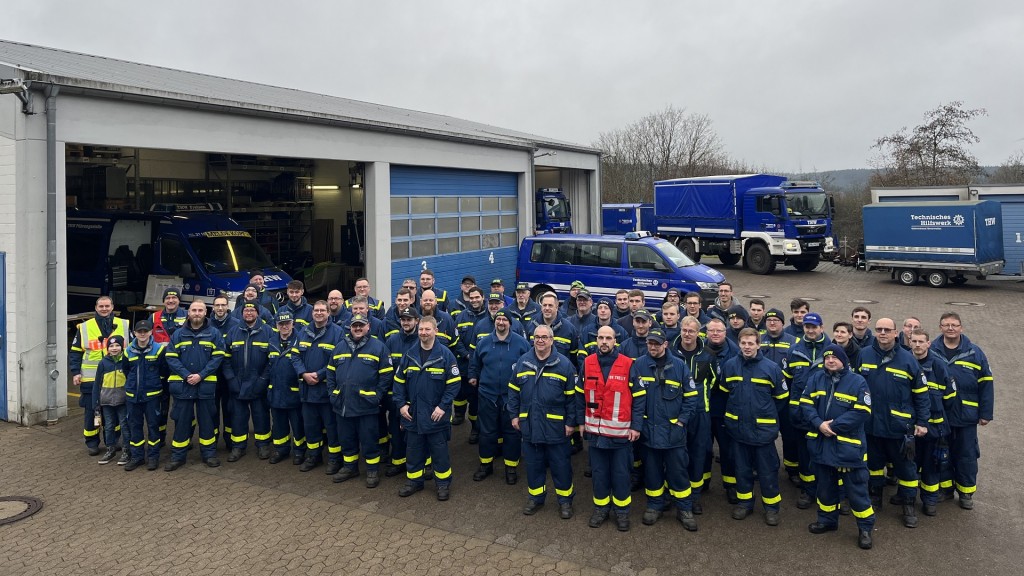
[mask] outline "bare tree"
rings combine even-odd
[[[974,178],[983,173],[976,158],[970,152],[968,147],[981,141],[967,125],[973,119],[987,114],[984,109],[964,109],[962,101],[954,101],[924,113],[925,122],[909,131],[904,127],[894,134],[879,138],[872,147],[880,152],[872,164],[876,171],[871,180],[872,186],[922,186],[967,184]]]
[[[650,202],[653,197],[653,183],[657,180],[728,172],[731,164],[714,129],[711,119],[705,115],[692,114],[670,105],[660,112],[647,115],[622,129],[601,133],[594,146],[607,152],[602,161],[602,188],[605,202]]]
[[[990,183],[1006,184],[1019,184],[1024,183],[1024,150],[1019,150],[1015,152],[995,170],[989,180]]]

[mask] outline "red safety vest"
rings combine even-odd
[[[170,337],[163,325],[162,318],[164,310],[162,309],[153,313],[153,341],[159,343],[169,343]]]
[[[629,375],[633,359],[620,353],[611,368],[606,382],[598,361],[598,355],[594,353],[586,357],[584,365],[585,423],[585,431],[604,436],[626,438],[630,429],[631,420],[632,392],[630,388]]]

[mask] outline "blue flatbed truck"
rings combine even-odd
[[[571,206],[566,196],[560,188],[539,188],[535,194],[536,217],[535,230],[537,234],[552,233],[573,233],[571,221]]]
[[[977,201],[891,202],[870,204],[863,207],[864,237],[864,256],[866,270],[886,269],[891,271],[891,277],[903,285],[914,285],[923,279],[932,287],[944,287],[947,283],[964,284],[970,274],[980,279],[1002,272],[1005,262],[1003,251],[1003,223],[1000,203],[991,200]]]
[[[831,230],[833,213],[831,197],[815,182],[791,181],[786,177],[766,174],[748,174],[671,179],[654,183],[656,233],[672,242],[692,260],[699,261],[703,254],[716,255],[724,265],[733,265],[741,261],[754,274],[771,274],[778,264],[791,265],[800,271],[812,271],[824,255],[830,255],[835,249]]]

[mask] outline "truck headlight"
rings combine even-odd
[[[799,243],[795,241],[788,241],[790,240],[784,242],[783,248],[786,253],[799,253]]]
[[[698,287],[702,290],[717,290],[719,284],[712,282],[702,282],[698,281],[696,283]]]
[[[830,249],[834,247],[834,242],[832,237],[827,237],[825,240],[825,246]]]

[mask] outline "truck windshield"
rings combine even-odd
[[[815,193],[792,193],[786,194],[786,200],[788,212],[790,216],[813,218],[825,218],[829,217],[829,211],[827,195],[821,192]]]
[[[207,236],[189,238],[190,243],[204,269],[211,274],[226,273],[268,268],[274,265],[253,238],[247,235],[238,234],[233,232],[232,235],[216,236],[211,233]]]
[[[548,219],[555,220],[565,220],[569,218],[568,204],[566,200],[561,198],[544,198],[543,202],[545,215]]]
[[[676,246],[665,240],[659,241],[653,245],[660,251],[662,255],[671,261],[675,266],[680,267],[694,266],[696,264],[680,251]]]

